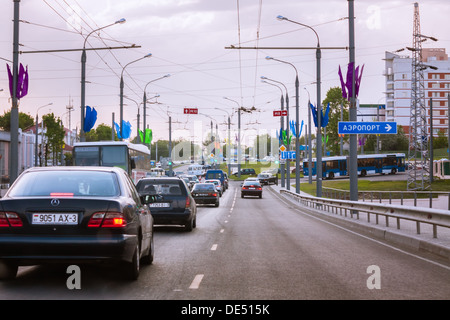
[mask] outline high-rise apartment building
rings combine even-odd
[[[428,108],[427,115],[427,131],[430,132],[430,102],[432,101],[433,136],[437,137],[439,131],[443,132],[447,137],[449,124],[449,113],[448,96],[450,93],[450,62],[444,48],[424,48],[422,51],[422,61],[425,66],[431,66],[438,69],[435,70],[428,67],[423,70],[424,74],[425,95],[426,99],[425,104]],[[403,126],[405,134],[409,134],[410,119],[411,97],[412,58],[389,52],[385,52],[385,69],[384,74],[386,78],[386,121],[395,121],[399,125]]]

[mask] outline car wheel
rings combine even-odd
[[[136,244],[135,250],[133,255],[132,262],[125,263],[124,270],[125,277],[129,280],[137,280],[139,276],[140,268],[140,257],[139,259],[140,253],[139,244]]]
[[[215,207],[219,207],[220,202],[218,200],[215,204]]]
[[[154,245],[153,236],[153,232],[152,230],[152,235],[150,241],[149,247],[149,251],[148,254],[141,259],[142,263],[143,263],[147,265],[151,265],[154,259]]]
[[[15,278],[17,274],[18,269],[18,265],[1,261],[0,261],[0,280],[10,280]]]
[[[262,194],[260,194],[259,196],[260,200],[262,198]]]
[[[184,226],[184,230],[188,232],[191,232],[193,230],[194,226],[194,218],[192,218],[188,220]]]
[[[241,198],[244,198],[244,196],[245,195],[241,194]]]

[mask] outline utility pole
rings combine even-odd
[[[349,10],[349,62],[353,65],[352,76],[352,95],[350,98],[350,102],[349,115],[350,121],[357,121],[356,97],[355,92],[355,49],[354,10],[354,0],[348,0]],[[357,160],[357,134],[351,134],[350,137],[349,164],[348,168],[350,181],[350,200],[354,201],[358,201],[358,183]]]
[[[19,14],[20,0],[13,0],[14,4],[13,41],[13,72],[12,97],[12,106],[10,116],[10,133],[11,137],[10,152],[10,167],[9,165],[10,185],[15,181],[19,174],[18,169],[19,165],[18,148],[19,114],[18,108],[17,87],[19,56]]]

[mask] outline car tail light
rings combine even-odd
[[[17,213],[11,212],[1,212],[0,215],[0,227],[22,227],[23,225],[23,223]]]
[[[188,197],[186,197],[186,202],[185,207],[186,209],[190,208],[190,198]]]
[[[122,213],[116,212],[107,213],[101,212],[97,212],[92,215],[88,223],[88,227],[116,228],[125,227],[127,224],[126,220],[123,215]]]
[[[208,193],[208,196],[211,196],[216,197],[217,195],[217,193]]]

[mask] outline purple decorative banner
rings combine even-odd
[[[344,82],[340,65],[339,67],[338,74],[339,74],[341,85],[343,98],[350,100],[352,96],[352,90],[353,70],[354,64],[353,62],[348,64],[346,82]],[[363,65],[360,73],[359,67],[360,66],[356,67],[355,72],[355,98],[358,96],[359,92],[360,84],[361,82],[364,65]]]
[[[26,70],[21,63],[18,71],[17,76],[16,98],[19,99],[27,95],[28,91],[29,81],[28,71],[28,67],[27,65]],[[10,94],[12,98],[13,96],[13,75],[10,67],[7,63],[7,68],[9,80],[9,84]]]

